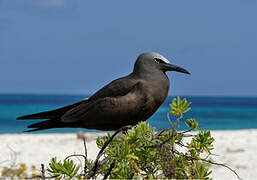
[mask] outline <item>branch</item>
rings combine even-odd
[[[66,160],[72,157],[82,157],[86,159],[86,156],[82,154],[75,154],[67,156],[64,160]]]
[[[217,163],[210,160],[200,158],[199,160],[206,162],[210,163],[210,164],[222,166],[227,168],[231,171],[236,175],[238,179],[242,179],[237,173],[237,172],[230,167],[226,165],[221,163]],[[192,157],[182,154],[177,151],[173,151],[178,155],[182,155],[186,157],[187,159],[194,160],[198,160],[198,159]]]
[[[210,163],[210,164],[222,166],[227,168],[231,171],[236,175],[238,179],[242,179],[237,173],[237,172],[230,167],[224,164],[220,163],[212,162],[211,160],[201,159],[200,160]]]
[[[177,134],[180,136],[185,137],[192,137],[196,135],[191,134],[186,134],[178,132]]]
[[[42,179],[45,180],[45,173],[44,164],[41,164],[41,167]]]
[[[132,127],[134,126],[129,125],[127,126],[122,127],[115,132],[110,138],[110,139],[107,140],[99,152],[97,156],[93,166],[88,173],[88,175],[87,179],[89,179],[93,177],[93,175],[94,177],[99,166],[99,160],[102,155],[103,155],[104,151],[109,144],[119,132],[124,131],[131,128]]]
[[[115,162],[112,162],[109,169],[108,170],[106,174],[105,174],[103,179],[105,179],[103,180],[107,179],[115,165]]]
[[[175,130],[175,127],[172,122],[169,115],[170,115],[169,111],[167,114],[167,118],[171,127],[172,127],[172,130]]]
[[[7,171],[6,174],[8,174],[16,165],[17,156],[17,152],[15,152],[8,144],[7,146],[11,151],[13,153],[10,153],[10,166]],[[1,162],[2,163],[7,161],[8,160]]]
[[[181,113],[180,116],[181,117],[178,117],[175,121],[174,126],[175,128],[178,121],[179,123],[182,118],[183,120],[183,113]]]
[[[87,151],[86,140],[85,136],[83,136],[83,140],[85,153],[84,160],[85,158],[84,172],[86,175],[87,171]]]
[[[188,146],[181,142],[173,142],[176,144],[182,147],[188,148]]]
[[[25,178],[24,179],[28,180],[32,180],[36,178],[39,178],[44,180],[47,179],[51,179],[59,177],[58,176],[44,177],[41,175],[36,175],[38,176],[34,176]]]
[[[187,130],[180,133],[183,134],[193,131],[192,130],[192,129]]]
[[[150,146],[141,146],[139,147],[148,148],[155,148],[163,146],[165,144],[174,137],[173,135],[171,136],[165,140],[160,143],[155,144]]]
[[[76,154],[67,156],[64,160],[66,160],[72,157],[83,157],[85,161],[84,168],[84,174],[88,173],[87,172],[87,148],[86,143],[86,139],[83,135],[83,139],[84,147],[85,155],[81,154]]]
[[[43,175],[38,175],[26,178],[24,179],[28,180],[32,180],[36,178],[39,178],[43,180],[57,178],[58,176],[59,175],[49,177],[45,177],[45,171],[44,164],[41,164],[41,174]]]
[[[235,170],[234,170],[228,166],[224,164],[220,163],[216,163],[206,159],[207,158],[210,156],[208,155],[207,157],[203,159],[202,158],[199,160],[207,162],[214,165],[219,165],[227,168],[231,171],[236,175],[238,179],[241,179],[239,175],[237,174]],[[145,148],[154,148],[162,146],[166,143],[172,138],[177,134],[175,134],[172,133],[172,136],[171,136],[164,141],[160,143],[154,145],[148,146],[142,146]],[[193,135],[187,135],[183,133],[189,132],[192,130],[187,130],[189,131],[185,131],[181,133],[176,133],[178,134],[176,135],[180,135],[184,137],[195,136]],[[180,142],[175,142],[175,144],[182,146],[180,147],[184,147],[188,148],[189,147]],[[157,136],[153,137],[155,138],[157,137],[166,131],[167,130],[162,130],[157,133]],[[182,155],[179,152],[174,149],[171,150],[178,155]],[[192,157],[186,156],[187,158],[191,159],[193,158]],[[172,125],[173,128],[175,126],[171,123],[169,123]],[[168,114],[167,116],[170,122],[170,120]],[[215,154],[211,154],[209,155],[213,155]],[[196,159],[194,159],[193,157],[194,160],[198,160]]]

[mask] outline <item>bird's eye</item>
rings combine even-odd
[[[160,63],[164,63],[164,61],[163,60],[158,58],[154,58],[155,60],[155,62]]]

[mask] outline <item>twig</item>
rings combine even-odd
[[[163,133],[169,131],[171,129],[162,129],[164,130],[159,130],[154,137],[155,138],[162,135]]]
[[[154,138],[155,138],[161,135],[169,129],[162,129],[158,131],[153,137]]]
[[[192,130],[192,129],[187,130],[180,133],[183,134],[193,131]]]
[[[222,166],[227,168],[231,171],[236,175],[238,179],[241,179],[239,175],[237,174],[235,170],[234,170],[228,166],[224,164],[220,163],[217,163],[210,160],[200,158],[201,161],[207,162],[211,164],[216,165]],[[183,155],[184,156],[188,159],[193,160],[198,160],[192,157],[188,156],[187,156],[183,154],[181,154],[177,151],[173,151],[178,155]]]
[[[72,157],[81,157],[86,158],[85,155],[81,154],[75,154],[67,156],[64,160],[66,160]]]
[[[85,158],[84,172],[86,175],[87,171],[87,151],[86,140],[85,136],[83,136],[83,140],[85,153],[84,160]]]
[[[172,122],[169,115],[170,115],[169,111],[167,114],[167,118],[171,127],[172,127],[172,130],[175,130],[175,127]]]
[[[106,174],[105,174],[103,179],[105,179],[103,180],[107,179],[115,165],[115,162],[112,162],[109,169],[108,170]]]
[[[191,134],[186,134],[178,132],[177,134],[180,136],[185,137],[192,137],[196,135]]]
[[[23,179],[30,180],[32,180],[36,178],[44,179],[44,180],[49,179],[57,178],[58,176],[59,175],[49,177],[45,177],[43,178],[42,175],[35,175],[37,176],[28,177]]]
[[[172,128],[172,134],[171,138],[173,138],[175,135],[175,130],[176,122],[175,120],[174,125],[172,122],[169,115],[170,114],[168,111],[167,116],[167,118]],[[174,143],[172,146],[172,153],[174,150]],[[164,142],[166,143],[165,140]],[[169,138],[168,137],[168,139],[169,139]]]
[[[107,140],[99,152],[97,156],[96,160],[100,160],[99,159],[102,155],[105,149],[117,134],[122,131],[126,130],[132,127],[131,125],[127,125],[129,126],[125,126],[116,131],[110,138],[110,139]]]
[[[237,174],[235,170],[234,170],[228,166],[224,164],[220,163],[216,163],[206,159],[207,158],[209,157],[209,155],[204,159],[201,158],[200,160],[207,162],[214,165],[219,165],[227,168],[231,171],[236,175],[238,179],[241,179],[239,175]],[[150,146],[142,146],[145,148],[153,148],[160,147],[164,145],[166,143],[172,138],[174,137],[172,133],[172,136],[167,139],[161,143]],[[174,142],[177,144],[183,147],[189,147],[180,142]],[[172,148],[172,152],[176,153],[177,155],[181,155],[177,150],[173,149]],[[163,131],[159,131],[161,132],[157,134],[160,134],[162,133],[166,130],[162,130]],[[187,155],[187,158],[192,159],[192,157],[188,157]],[[185,135],[184,133],[183,136]],[[192,134],[191,136],[193,136]],[[212,155],[211,153],[210,155]]]
[[[44,164],[41,164],[41,175],[33,176],[34,177],[24,178],[27,180],[32,180],[36,178],[39,178],[43,180],[50,179],[57,177],[59,176],[55,176],[47,177],[45,175],[45,169]]]
[[[211,156],[218,156],[220,155],[209,153],[208,153],[206,157],[202,159],[206,159],[206,160]]]
[[[209,160],[203,159],[200,160],[204,161],[210,163],[210,164],[222,166],[227,168],[231,171],[236,175],[238,179],[242,179],[237,173],[237,172],[230,167],[224,164],[220,163],[213,162]]]
[[[84,168],[84,174],[88,173],[87,172],[87,152],[86,139],[84,136],[83,139],[84,147],[85,155],[81,154],[76,154],[67,156],[64,160],[66,160],[72,157],[83,157],[85,161]]]
[[[174,126],[175,128],[178,121],[179,123],[182,118],[183,120],[183,113],[181,113],[179,118],[176,119],[174,123]]]
[[[45,173],[44,164],[41,164],[41,167],[42,179],[45,180]]]
[[[134,126],[129,125],[127,126],[122,127],[115,132],[110,138],[110,139],[107,140],[99,152],[97,156],[93,166],[88,173],[87,178],[88,179],[93,178],[91,177],[95,176],[97,169],[99,166],[99,160],[102,155],[103,155],[104,151],[109,144],[119,132],[124,131],[131,128],[132,127]]]
[[[163,145],[173,138],[173,136],[171,136],[164,141],[158,144],[159,143],[149,146],[142,146],[140,147],[147,148],[154,148],[163,146]]]
[[[10,153],[10,167],[7,169],[6,174],[7,174],[16,166],[17,152],[15,152],[8,144],[7,146],[11,151],[13,153]]]
[[[179,145],[179,146],[188,148],[188,146],[180,142],[175,142],[175,144]]]

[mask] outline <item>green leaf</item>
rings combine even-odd
[[[199,125],[197,121],[195,119],[191,118],[192,119],[188,119],[186,122],[186,125],[192,130],[198,130],[199,129]]]
[[[191,108],[190,109],[191,102],[189,102],[184,98],[182,101],[179,96],[178,97],[173,99],[171,105],[170,103],[171,110],[170,108],[170,113],[175,116],[181,115],[189,111]]]

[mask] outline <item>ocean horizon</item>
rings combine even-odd
[[[178,130],[186,130],[185,121],[188,118],[195,118],[199,123],[202,130],[227,130],[250,129],[257,129],[257,97],[248,97],[202,96],[179,96],[182,98],[186,97],[188,101],[192,102],[190,111],[186,113],[184,119],[179,124]],[[91,95],[59,95],[37,94],[0,94],[0,134],[21,133],[25,130],[29,124],[40,121],[38,120],[16,120],[16,117],[23,115],[56,109],[57,108],[74,103],[90,96]],[[146,121],[152,126],[157,128],[155,129],[166,128],[170,127],[167,118],[167,113],[170,108],[169,106],[174,96],[169,96],[163,104],[153,116]],[[56,128],[54,129],[46,130],[35,132],[33,133],[71,133],[79,131],[88,132],[103,132],[101,131],[76,128]]]

